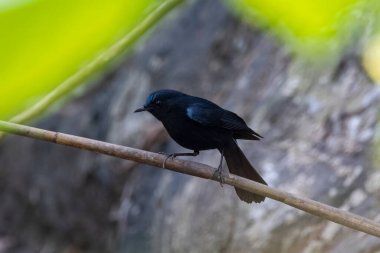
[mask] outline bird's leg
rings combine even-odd
[[[182,156],[195,156],[199,155],[199,151],[197,150],[195,150],[191,153],[176,153],[168,154],[165,160],[164,160],[162,168],[165,168],[165,164],[168,159],[174,159],[175,157]]]
[[[220,162],[218,167],[214,172],[213,177],[217,178],[219,181],[222,188],[224,183],[225,182],[223,173],[223,169],[222,165],[223,165],[224,152],[222,149],[221,153],[221,157]]]

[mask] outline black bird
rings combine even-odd
[[[205,99],[189,95],[173,90],[159,90],[149,94],[143,107],[136,110],[135,112],[147,111],[161,121],[171,137],[180,145],[188,149],[193,150],[193,153],[174,153],[169,157],[186,156],[197,156],[201,150],[218,149],[221,154],[221,160],[217,171],[222,182],[222,165],[223,157],[225,157],[228,167],[231,173],[238,175],[263,184],[267,184],[249,162],[237,144],[236,139],[256,140],[260,140],[262,137],[247,126],[243,119],[234,113],[220,107],[212,102]],[[249,203],[253,202],[260,203],[266,198],[238,188],[234,189],[241,200]]]

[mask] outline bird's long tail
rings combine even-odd
[[[234,139],[223,151],[229,170],[233,174],[261,183],[267,185],[267,184],[264,180],[250,163],[241,150]],[[235,187],[235,190],[239,198],[243,201],[250,203],[254,202],[258,203],[264,201],[265,197],[251,193],[249,192]]]

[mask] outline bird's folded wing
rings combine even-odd
[[[189,118],[203,125],[208,126],[214,126],[224,128],[230,130],[242,130],[248,128],[244,121],[238,116],[236,114],[218,107],[214,108],[204,104],[199,103],[195,103],[188,107],[186,113]]]

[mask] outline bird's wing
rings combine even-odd
[[[234,113],[229,111],[224,110],[224,112],[222,115],[221,119],[220,119],[224,128],[230,129],[233,130],[244,130],[248,129],[248,127],[244,121],[244,120]]]
[[[207,104],[195,103],[188,107],[186,112],[188,117],[193,120],[203,125],[208,126],[214,126],[219,127],[230,130],[240,130],[248,128],[244,121],[238,116],[234,113],[223,109],[219,107],[210,106]]]
[[[220,109],[218,108],[213,108],[208,106],[201,103],[193,103],[193,104],[188,107],[187,106],[186,114],[190,119],[195,121],[203,125],[208,126],[214,126],[218,124],[220,116]]]

